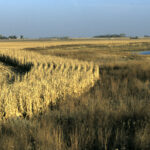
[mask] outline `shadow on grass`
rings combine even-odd
[[[33,65],[34,64],[30,63],[21,64],[17,59],[13,58],[8,57],[10,56],[0,55],[0,62],[1,62],[6,66],[10,66],[12,71],[18,76],[22,77],[23,76],[27,73],[30,72],[30,71],[33,66]],[[9,83],[13,83],[15,80],[15,76],[12,76],[10,80],[9,76],[8,79]]]

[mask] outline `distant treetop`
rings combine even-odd
[[[18,37],[16,35],[4,36],[1,34],[0,35],[0,39],[17,39]],[[22,39],[25,37],[22,35],[21,34],[19,38]]]
[[[94,38],[109,38],[122,37],[126,37],[126,34],[122,33],[120,34],[110,34],[102,35],[94,36]]]

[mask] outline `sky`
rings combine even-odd
[[[24,35],[24,37],[32,38],[47,37],[61,37],[65,36],[74,37],[91,37],[96,35],[113,34],[117,34],[124,33],[130,36],[134,36],[136,35],[141,36],[146,35],[150,35],[150,0],[0,0],[0,33],[6,36],[11,35]]]

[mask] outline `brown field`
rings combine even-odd
[[[138,51],[150,50],[150,39],[146,38],[136,39],[82,39],[60,40],[52,40],[46,41],[42,40],[22,41],[0,41],[0,150],[52,150],[112,150],[116,149],[121,150],[136,150],[141,149],[146,150],[150,149],[150,67],[150,55],[138,55]]]

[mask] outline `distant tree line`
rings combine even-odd
[[[144,37],[150,37],[150,35],[144,35]]]
[[[122,33],[123,34],[110,34],[102,35],[94,36],[94,38],[113,38],[122,37],[126,37],[126,34]]]
[[[138,39],[140,37],[136,36],[131,36],[130,39]]]
[[[16,35],[4,36],[0,34],[0,39],[22,39],[24,38],[23,35],[19,35],[21,36],[18,38]]]
[[[7,39],[7,37],[2,35],[0,35],[0,39]]]

